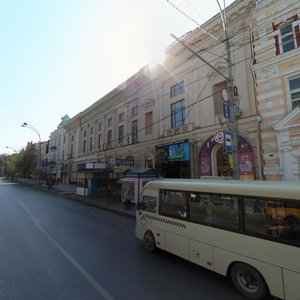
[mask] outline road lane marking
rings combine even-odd
[[[35,217],[34,217],[30,211],[23,203],[19,201],[19,202],[28,214],[30,217],[32,221],[37,227],[49,240],[71,263],[81,274],[99,293],[100,295],[104,297],[105,300],[114,300],[114,298],[86,271],[69,253],[55,240],[50,236],[44,228],[40,225],[40,221]]]

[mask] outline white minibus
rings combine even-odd
[[[300,224],[297,219],[300,209],[300,182],[220,180],[184,179],[158,179],[147,183],[144,187],[137,205],[136,224],[136,236],[143,241],[145,248],[150,251],[160,248],[208,269],[230,278],[237,289],[241,294],[251,299],[266,299],[270,294],[278,298],[289,300],[300,300]],[[280,207],[280,217],[269,207]],[[292,210],[294,217],[292,223],[290,214]]]

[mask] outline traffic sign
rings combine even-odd
[[[229,131],[224,131],[224,143],[225,153],[232,153],[232,133]]]
[[[223,116],[228,119],[230,119],[230,113],[229,106],[228,104],[223,102]]]

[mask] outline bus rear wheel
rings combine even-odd
[[[144,236],[144,239],[143,240],[145,249],[150,252],[154,251],[156,249],[156,245],[155,240],[153,234],[149,231],[147,231]]]
[[[267,285],[264,279],[260,273],[255,269],[247,264],[241,263],[237,263],[232,266],[230,273],[230,276],[233,283],[237,290],[243,295],[251,299],[259,300],[266,299],[269,295],[269,290]]]

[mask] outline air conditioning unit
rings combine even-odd
[[[166,136],[167,135],[168,136],[172,136],[174,134],[173,129],[168,129],[167,132]]]
[[[192,131],[194,128],[194,123],[188,123],[190,124],[183,125],[182,128],[182,133],[189,132],[187,131]]]
[[[125,136],[123,140],[123,144],[125,145],[129,145],[132,144],[132,135],[127,135],[129,136]]]
[[[176,134],[180,134],[182,131],[182,127],[178,127],[173,129],[175,135]]]
[[[107,144],[105,147],[105,150],[110,150],[111,149],[111,145]]]

